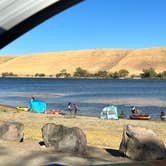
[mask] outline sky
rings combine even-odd
[[[0,50],[0,55],[17,55],[33,53],[52,52],[58,52],[72,50],[79,50],[103,48],[128,49],[136,49],[158,47],[166,47],[166,0],[86,0],[83,2],[78,4],[51,18],[34,28],[5,47]]]

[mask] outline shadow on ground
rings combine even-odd
[[[0,148],[0,165],[7,166],[62,166],[66,165],[75,166],[96,166],[106,166],[110,165],[117,166],[166,166],[166,160],[157,161],[149,162],[133,162],[127,158],[126,157],[122,157],[116,149],[102,149],[94,147],[88,147],[88,150],[86,154],[81,155],[73,153],[66,153],[58,152],[52,149],[46,148],[43,147],[38,144],[35,145],[35,148],[40,150],[29,150],[25,148],[24,144],[23,145],[21,144],[23,143],[17,145],[15,149],[14,146],[5,146],[1,145]]]
[[[123,156],[119,153],[119,150],[113,149],[105,149],[109,154],[115,157],[125,157]]]

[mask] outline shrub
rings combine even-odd
[[[36,72],[35,77],[45,77],[45,74],[43,73],[37,73]]]
[[[88,77],[89,75],[88,71],[84,69],[80,68],[82,67],[77,67],[79,68],[76,68],[76,70],[73,75],[75,77]]]
[[[17,76],[17,75],[11,72],[3,72],[2,75],[2,77],[13,77]]]
[[[114,78],[115,79],[119,78],[120,76],[119,77],[119,72],[115,71],[114,73],[110,73],[110,77]]]
[[[71,77],[71,74],[66,72],[68,71],[65,69],[64,69],[59,72],[61,73],[57,73],[56,76],[58,78],[67,78]]]
[[[151,68],[147,69],[143,69],[143,73],[141,73],[141,78],[154,78],[158,75],[157,74],[154,69],[155,68]]]
[[[119,70],[119,77],[127,77],[129,73],[128,70],[124,69],[120,69],[122,70]]]
[[[99,77],[108,77],[108,72],[106,71],[98,71],[98,72],[94,74],[94,76]]]

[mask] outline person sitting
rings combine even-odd
[[[131,114],[134,115],[139,116],[137,115],[142,115],[142,111],[135,108],[135,107],[134,105],[131,109]]]
[[[136,108],[133,106],[131,109],[131,114],[134,115],[136,114]]]
[[[160,119],[163,120],[164,120],[163,116],[165,116],[165,115],[164,111],[161,111],[160,115]]]

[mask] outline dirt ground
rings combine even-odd
[[[0,106],[0,122],[10,120],[16,121],[20,122],[24,124],[24,142],[20,143],[14,142],[0,141],[0,165],[7,166],[31,166],[38,166],[47,165],[52,163],[56,163],[60,164],[77,166],[78,165],[85,165],[98,164],[111,163],[132,162],[126,158],[119,155],[118,151],[122,136],[123,127],[127,124],[132,124],[137,125],[151,129],[159,135],[166,145],[166,121],[142,121],[128,120],[122,119],[113,121],[111,120],[102,120],[96,117],[85,117],[81,116],[73,117],[65,117],[57,115],[40,114],[18,111],[16,109],[4,106]],[[41,130],[42,126],[47,123],[61,124],[68,127],[78,127],[82,129],[86,135],[88,144],[88,150],[86,154],[82,155],[57,152],[53,149],[44,147],[46,146],[40,146],[39,142],[42,141]]]

